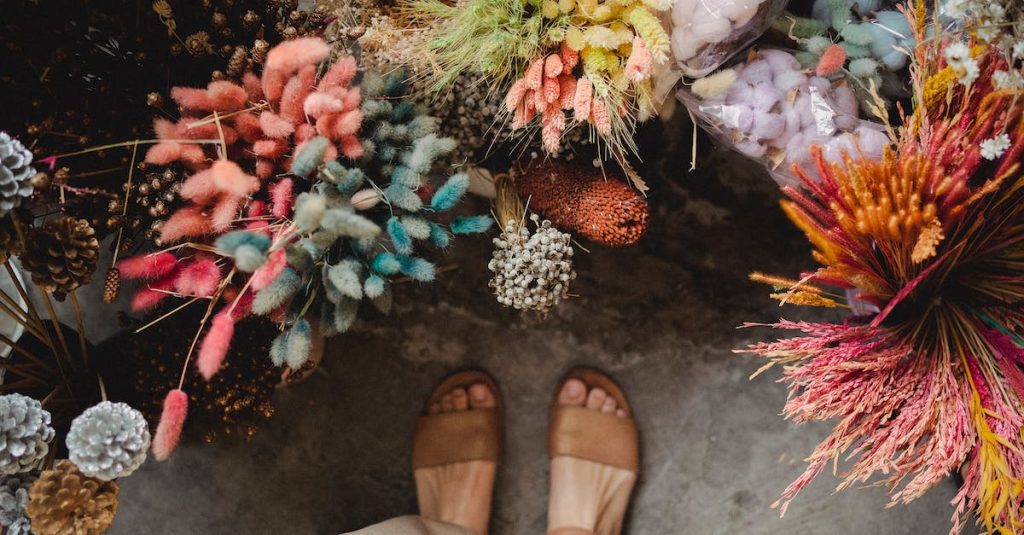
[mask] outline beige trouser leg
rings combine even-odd
[[[394,518],[350,533],[350,535],[474,535],[472,531],[457,525],[425,519],[418,516],[405,516]]]

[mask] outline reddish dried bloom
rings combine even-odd
[[[617,172],[584,164],[567,163],[558,159],[544,162],[534,161],[515,181],[516,189],[523,199],[529,199],[529,208],[551,221],[560,228],[580,235],[606,246],[615,247],[634,244],[647,230],[649,210],[645,199],[625,182]]]

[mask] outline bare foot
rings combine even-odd
[[[480,535],[487,535],[496,467],[496,462],[475,460],[454,463],[433,467],[415,469],[414,474],[416,482],[420,513],[424,518],[451,523],[468,528]],[[456,388],[443,396],[440,403],[433,404],[428,410],[428,415],[480,409],[492,409],[496,407],[496,396],[486,384],[476,383],[467,388]]]
[[[616,535],[620,533],[624,516],[636,478],[635,472],[569,456],[557,456],[551,459],[551,485],[550,490],[548,531],[549,535]],[[625,408],[619,407],[615,399],[601,388],[588,389],[580,379],[568,379],[556,397],[560,405],[577,406],[626,418],[630,416]]]

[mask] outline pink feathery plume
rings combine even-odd
[[[247,174],[235,163],[229,160],[223,159],[219,159],[211,166],[210,171],[213,183],[217,190],[233,197],[244,197],[258,190],[259,188],[259,181],[254,177]]]
[[[531,101],[534,105],[537,111],[542,114],[544,113],[548,106],[548,101],[546,98],[546,92],[544,89],[544,84],[542,80],[541,89],[530,92],[532,97]]]
[[[551,108],[551,112],[544,115],[542,121],[542,141],[547,152],[556,154],[559,150],[561,136],[565,126],[565,116],[561,111]]]
[[[344,104],[341,99],[336,98],[325,92],[316,92],[307,96],[303,104],[303,110],[306,115],[316,118],[326,114],[341,112],[344,108]]]
[[[319,37],[303,37],[283,42],[269,51],[265,62],[265,70],[291,73],[305,66],[318,63],[327,57],[330,52],[330,47]]]
[[[152,451],[155,459],[159,461],[165,461],[177,447],[187,415],[188,403],[188,395],[180,389],[175,389],[168,392],[163,404],[163,409],[152,441]]]
[[[544,81],[542,90],[545,103],[545,105],[549,105],[559,101],[560,89],[560,83],[557,77],[547,77]]]
[[[251,72],[246,72],[243,76],[242,85],[246,92],[248,101],[253,102],[258,102],[264,99],[263,91],[260,78]]]
[[[507,110],[511,112],[515,111],[526,94],[527,90],[528,90],[525,79],[519,79],[514,82],[505,96],[504,103]]]
[[[305,121],[303,103],[311,91],[316,77],[316,65],[308,65],[301,68],[298,73],[287,82],[283,90],[279,106],[279,113],[282,118],[293,124],[298,124]]]
[[[559,79],[560,88],[559,89],[559,107],[563,110],[573,110],[575,93],[576,89],[577,79],[570,74],[563,74]]]
[[[603,103],[597,99],[593,99],[591,103],[591,112],[590,121],[595,127],[597,133],[603,137],[608,137],[611,133],[611,124],[609,116]]]
[[[175,281],[175,290],[179,293],[189,296],[200,297],[207,297],[212,295],[221,281],[221,273],[217,263],[210,259],[199,259],[185,266],[179,271]]]
[[[179,160],[188,166],[194,169],[206,163],[207,157],[203,150],[199,145],[191,144],[182,144],[180,150]]]
[[[215,107],[212,101],[204,89],[185,87],[173,87],[170,94],[172,99],[177,103],[182,110],[213,111]]]
[[[174,254],[167,252],[162,253],[142,255],[120,260],[116,265],[121,277],[125,279],[154,279],[165,276],[177,267],[177,259]]]
[[[182,146],[180,143],[171,141],[164,141],[151,146],[146,153],[144,159],[147,163],[160,166],[167,165],[180,159]]]
[[[162,140],[171,140],[180,138],[182,135],[179,131],[179,126],[175,123],[169,120],[162,118],[155,118],[153,124],[153,129],[157,137]]]
[[[339,116],[339,120],[335,124],[334,132],[332,132],[333,136],[339,138],[356,134],[359,130],[364,117],[361,110],[355,109],[343,113]]]
[[[345,111],[349,111],[358,109],[362,100],[359,86],[350,88],[341,98],[343,102]]]
[[[198,203],[206,203],[218,194],[219,190],[213,180],[213,176],[211,170],[204,170],[193,174],[186,179],[182,184],[178,194],[183,198]]]
[[[296,128],[295,135],[295,143],[301,143],[307,141],[317,135],[316,127],[308,123],[303,123]]]
[[[291,75],[285,72],[265,69],[261,79],[261,89],[268,101],[273,102],[277,102],[280,98],[286,83]]]
[[[576,89],[573,102],[574,118],[577,121],[583,121],[587,120],[591,113],[592,97],[592,85],[588,78],[584,77],[579,79],[576,85]]]
[[[215,316],[210,329],[201,344],[196,362],[197,369],[206,380],[210,380],[219,370],[228,350],[234,331],[234,319],[225,309]]]
[[[267,179],[274,175],[276,167],[273,161],[262,159],[257,159],[255,168],[256,176],[261,179]]]
[[[625,68],[625,73],[628,78],[636,83],[647,79],[653,74],[654,68],[654,60],[645,43],[638,35],[633,39],[632,50],[627,60]]]
[[[846,60],[846,54],[844,48],[838,44],[831,44],[824,52],[819,60],[814,72],[819,76],[827,76],[839,70],[844,64]]]
[[[131,303],[131,310],[134,312],[139,312],[151,309],[157,305],[170,295],[168,292],[173,290],[176,273],[173,272],[151,283],[137,291],[133,296]]]
[[[559,54],[561,58],[564,68],[563,72],[568,73],[579,63],[579,54],[571,48],[569,47],[567,42],[563,41],[560,46]]]
[[[215,204],[209,218],[212,229],[218,232],[223,232],[230,228],[237,217],[242,198],[225,195]]]
[[[265,135],[271,138],[282,139],[288,138],[295,130],[295,126],[280,116],[270,111],[263,111],[259,117],[259,125]]]
[[[331,87],[346,86],[352,81],[357,71],[357,65],[354,57],[347,56],[334,62],[332,66],[321,79],[318,86],[318,90],[323,91]]]
[[[247,113],[242,113],[233,117],[233,124],[238,133],[246,142],[253,143],[265,137],[264,131],[261,125],[259,117],[255,115]]]
[[[163,243],[173,243],[185,237],[201,236],[212,231],[210,219],[202,213],[201,207],[196,206],[187,206],[176,211],[160,228],[160,238]]]
[[[364,148],[361,142],[353,135],[342,138],[340,145],[341,153],[348,158],[352,160],[360,158],[364,152]]]
[[[547,78],[554,78],[562,74],[564,66],[559,54],[551,54],[545,59],[544,66],[544,76]]]
[[[216,110],[220,112],[226,112],[235,111],[244,108],[247,102],[247,95],[244,88],[227,81],[220,80],[211,82],[207,87],[207,93]]]
[[[279,158],[285,154],[289,147],[288,142],[282,139],[267,139],[258,141],[253,144],[253,152],[257,157],[273,160]]]
[[[278,277],[287,265],[287,256],[284,248],[280,248],[270,254],[266,263],[256,270],[252,275],[250,285],[252,290],[256,292],[265,288]]]
[[[266,211],[266,202],[262,200],[254,200],[249,203],[246,212],[247,216],[251,218],[259,217],[265,215]]]
[[[293,181],[289,178],[285,178],[273,186],[270,192],[272,207],[271,215],[278,218],[283,218],[288,216],[291,210],[293,199]]]

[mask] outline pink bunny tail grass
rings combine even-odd
[[[311,117],[318,118],[322,115],[339,112],[344,109],[344,104],[341,100],[323,92],[316,92],[307,96],[303,104],[303,110],[305,114]]]
[[[179,209],[160,227],[160,238],[162,243],[167,244],[176,242],[182,238],[199,236],[212,232],[211,220],[196,206],[189,206]]]
[[[815,69],[815,73],[819,76],[826,76],[835,72],[843,66],[846,60],[846,53],[842,46],[838,44],[832,44],[823,53]]]
[[[303,103],[311,91],[315,81],[317,69],[315,65],[308,65],[301,68],[298,73],[287,82],[283,91],[279,106],[279,113],[282,118],[294,124],[298,124],[305,121]]]
[[[189,144],[183,144],[181,148],[179,159],[192,169],[196,169],[206,163],[207,157],[203,150],[199,145]]]
[[[169,120],[162,118],[155,118],[153,124],[153,129],[157,137],[162,140],[171,139],[177,139],[180,135],[177,124]]]
[[[253,145],[253,153],[258,157],[271,160],[277,159],[284,155],[289,147],[287,141],[280,139],[266,139],[257,141]]]
[[[266,136],[260,123],[259,117],[251,114],[244,113],[234,116],[233,124],[239,135],[243,139],[249,143],[254,143],[262,139]]]
[[[259,181],[254,177],[247,174],[235,163],[229,160],[221,159],[214,162],[210,169],[213,184],[217,190],[233,197],[244,197],[258,190],[259,186]]]
[[[271,215],[278,218],[283,218],[288,216],[291,210],[293,201],[293,181],[289,178],[285,178],[273,186],[270,190],[272,207]]]
[[[207,87],[207,94],[212,103],[219,112],[226,112],[235,111],[244,108],[247,102],[248,97],[244,88],[227,81],[213,81]]]
[[[284,42],[274,47],[268,52],[265,64],[265,70],[291,73],[305,66],[318,63],[327,57],[330,52],[330,48],[324,40],[318,37],[303,37]]]
[[[116,265],[122,279],[155,279],[166,275],[174,270],[177,266],[177,259],[171,252],[165,252],[161,253],[148,255],[141,255],[120,260]]]
[[[627,60],[625,68],[625,73],[628,78],[636,83],[647,79],[653,74],[654,68],[654,60],[645,43],[639,36],[635,36],[632,45],[632,50]]]
[[[240,206],[242,199],[238,197],[224,196],[217,203],[213,208],[209,218],[209,224],[214,231],[223,232],[231,227],[238,215]]]
[[[178,445],[187,416],[188,406],[188,397],[186,393],[179,389],[170,390],[164,400],[161,416],[152,441],[152,452],[156,461],[166,461]]]
[[[354,110],[359,108],[362,100],[360,90],[361,89],[357,86],[349,89],[342,99],[346,111]]]
[[[557,54],[551,54],[545,59],[544,66],[544,76],[547,78],[554,78],[560,75],[564,72],[564,66],[560,56]]]
[[[151,309],[157,305],[170,295],[166,292],[173,290],[176,273],[172,273],[163,277],[153,282],[136,292],[131,301],[131,310],[134,312],[140,312]]]
[[[341,141],[340,146],[341,153],[347,158],[351,160],[355,160],[363,156],[364,152],[364,148],[361,142],[353,135],[344,137]]]
[[[182,198],[190,200],[197,203],[204,203],[210,200],[217,195],[219,191],[213,180],[212,172],[209,170],[203,170],[188,177],[182,184],[179,194]]]
[[[579,53],[571,49],[567,42],[563,41],[560,46],[559,54],[563,65],[563,72],[568,73],[579,63]]]
[[[148,163],[161,166],[169,164],[180,159],[182,146],[181,144],[176,142],[164,141],[151,146],[146,152],[144,160]]]
[[[573,102],[574,118],[577,121],[583,121],[587,120],[591,113],[592,101],[592,85],[588,78],[584,77],[579,79],[576,85],[576,89]]]
[[[355,109],[343,113],[335,124],[334,132],[332,133],[335,137],[340,138],[356,134],[360,128],[364,117],[361,110]]]
[[[266,263],[255,271],[251,279],[250,286],[253,292],[257,292],[269,286],[281,273],[287,265],[287,257],[284,247],[270,254]]]
[[[295,127],[289,122],[278,115],[270,111],[263,111],[259,117],[259,125],[265,135],[271,138],[280,139],[286,139],[295,131]]]
[[[261,179],[267,179],[274,175],[276,167],[273,161],[265,159],[258,158],[256,163],[255,170],[256,176]]]
[[[536,91],[540,89],[543,82],[544,74],[544,58],[538,58],[533,61],[528,68],[524,77],[526,81],[527,88],[531,90]]]
[[[295,143],[301,143],[307,141],[317,135],[316,128],[312,125],[307,123],[303,123],[296,128],[295,135]]]
[[[263,91],[260,78],[251,72],[246,72],[243,76],[242,85],[246,92],[247,98],[250,102],[258,102],[264,99]]]
[[[279,100],[283,91],[284,87],[290,76],[290,73],[279,71],[265,69],[261,79],[261,85],[262,91],[268,101],[275,102]]]
[[[266,214],[266,202],[261,200],[251,200],[246,210],[247,217],[253,218],[262,216]]]
[[[211,111],[216,109],[213,102],[210,98],[205,89],[185,87],[173,87],[170,94],[172,99],[177,103],[182,110]]]
[[[175,289],[178,293],[198,297],[207,297],[212,295],[221,281],[221,273],[219,268],[213,260],[207,259],[202,259],[193,262],[183,267],[175,280]]]
[[[234,319],[225,309],[215,316],[210,329],[201,344],[196,362],[197,369],[207,382],[218,372],[225,357],[234,333]]]
[[[351,56],[346,57],[336,60],[331,67],[323,77],[319,83],[318,90],[323,91],[331,87],[346,86],[353,80],[357,70],[357,64],[355,58]]]

